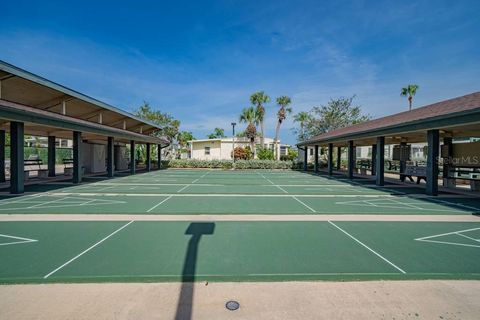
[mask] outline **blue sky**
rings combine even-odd
[[[480,1],[206,1],[137,1],[117,1],[0,1],[0,59],[16,65],[131,112],[144,101],[181,119],[183,130],[192,131],[197,138],[203,138],[216,127],[223,127],[230,133],[230,121],[237,120],[240,110],[249,105],[249,95],[255,91],[264,90],[273,98],[283,94],[292,97],[294,112],[304,111],[327,102],[331,98],[356,94],[356,102],[363,106],[364,111],[376,117],[407,110],[407,101],[399,96],[400,87],[409,83],[417,83],[420,87],[413,104],[418,106],[478,91],[480,87]],[[276,106],[271,102],[267,107],[266,127],[269,137],[274,134]],[[282,128],[281,140],[290,144],[295,142],[290,118]]]

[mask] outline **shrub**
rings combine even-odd
[[[247,160],[252,158],[252,153],[249,147],[244,148],[240,147],[236,147],[233,152],[235,153],[235,159],[240,160]]]
[[[298,156],[298,152],[290,148],[289,147],[287,155],[282,155],[280,158],[280,160],[287,161],[294,161]]]
[[[263,160],[240,160],[235,162],[235,169],[242,169],[240,170],[249,169],[292,169],[293,165],[293,162],[289,161],[283,161]]]
[[[257,147],[257,156],[259,160],[274,160],[274,154],[273,150],[266,148],[259,147],[258,149]]]
[[[175,159],[171,160],[166,160],[162,161],[162,168],[204,168],[227,169],[233,169],[233,168],[241,170],[254,169],[279,169],[288,170],[294,168],[294,163],[291,161],[284,161],[262,160],[238,160],[234,163],[230,160],[207,160],[185,159]]]

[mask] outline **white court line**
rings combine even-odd
[[[461,233],[478,230],[480,230],[480,228],[471,228],[473,229],[468,229],[455,231],[446,233],[438,234],[424,237],[413,239],[419,241],[420,241],[436,237],[444,236],[449,235]]]
[[[100,183],[102,184],[97,184],[94,186],[101,186],[105,185],[114,186],[182,186],[190,184],[190,185],[193,183]],[[225,186],[222,184],[195,184],[195,186]]]
[[[203,178],[211,172],[212,171],[207,171],[205,174],[193,181],[192,182],[191,184],[194,184],[195,183],[202,178]]]
[[[178,190],[177,193],[179,193],[189,187],[191,185],[185,185],[185,186]]]
[[[282,191],[287,194],[288,192],[279,185],[277,185],[271,181],[271,180],[267,178],[262,174],[257,172],[258,174],[266,180],[271,183],[271,185],[275,186],[276,187]]]
[[[181,197],[258,197],[262,198],[269,197],[288,197],[293,196],[288,194],[227,194],[197,194],[193,193],[189,194],[185,193],[180,194],[176,193],[119,193],[86,193],[56,193],[52,192],[50,193],[46,193],[46,195],[60,195],[83,196],[98,196],[102,197],[109,196],[152,197],[166,196]],[[292,194],[297,197],[308,198],[394,198],[395,196],[387,194],[375,195],[354,194],[348,195],[340,195],[306,194]],[[452,211],[450,210],[444,210],[447,211]]]
[[[3,205],[8,205],[14,203],[20,203],[24,201],[26,201],[40,197],[44,194],[40,193],[35,195],[29,196],[15,196],[14,200],[15,199],[19,198],[18,200],[8,201],[11,199],[8,199],[5,201],[0,202],[0,206]]]
[[[353,236],[343,229],[336,225],[336,224],[329,220],[328,222],[336,228],[341,231],[355,241],[367,249],[392,266],[396,269],[400,271],[401,273],[406,274],[406,272],[390,261],[375,251],[359,240]]]
[[[475,239],[477,238],[470,237],[461,233],[457,233],[457,235],[461,236],[474,241],[479,242],[480,242],[480,239]]]
[[[475,245],[465,244],[452,242],[440,241],[434,240],[430,240],[426,239],[428,240],[418,240],[424,242],[436,243],[452,245],[462,246],[469,247],[475,247],[480,248],[480,245]],[[416,238],[415,240],[417,240]]]
[[[297,196],[293,196],[293,200],[294,199],[306,207],[310,210],[315,213],[317,213],[316,211],[309,206],[307,205],[303,202],[297,198],[295,197]]]
[[[275,183],[273,183],[270,179],[266,178],[263,174],[257,172],[258,174],[266,180],[273,185],[274,185],[278,187],[279,186],[275,185]]]
[[[4,234],[0,234],[1,237],[9,238],[18,240],[22,240],[20,241],[18,241],[6,243],[0,243],[0,246],[3,246],[17,244],[34,242],[38,242],[38,240],[26,238],[15,236],[8,235]]]
[[[424,210],[424,208],[419,207],[413,204],[406,202],[401,202],[397,200],[392,199],[388,200],[394,203],[399,204],[401,206],[407,206],[413,209],[422,210]]]
[[[38,207],[44,205],[54,203],[62,200],[65,198],[59,198],[59,199],[48,201],[41,203],[36,204],[25,208],[26,209],[30,209]]]
[[[168,197],[148,210],[146,211],[147,213],[151,212],[151,211],[159,206],[171,198],[173,197],[171,196]]]
[[[46,275],[45,274],[44,279],[48,278],[50,276],[56,272],[69,264],[81,256],[97,246],[117,233],[122,230],[135,221],[136,220],[131,220],[131,221],[127,223],[104,238],[85,250],[73,258],[63,264]]]
[[[431,200],[435,202],[443,203],[460,207],[476,211],[479,211],[480,209],[480,208],[475,207],[467,205],[457,203],[448,201],[447,200],[443,200],[432,198]]]

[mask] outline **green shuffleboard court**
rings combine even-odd
[[[343,177],[332,178],[327,176],[297,172],[251,171],[178,170],[165,170],[111,179],[99,178],[89,178],[88,182],[75,186],[69,183],[47,183],[39,185],[27,186],[26,195],[13,197],[7,193],[0,195],[0,214],[110,214],[266,214],[278,215],[291,214],[353,214],[408,215],[426,214],[443,215],[468,215],[480,213],[480,202],[478,198],[448,194],[443,194],[438,197],[426,197],[422,188],[415,185],[402,185],[388,184],[383,187],[376,187],[373,181],[364,179],[349,180]]]
[[[100,176],[86,178],[83,184],[73,185],[68,182],[52,182],[27,186],[25,195],[13,196],[5,192],[0,193],[0,283],[174,281],[266,281],[311,280],[429,279],[480,279],[480,217],[480,199],[474,196],[442,193],[437,197],[425,197],[423,188],[417,185],[388,183],[383,187],[376,186],[372,180],[289,171],[235,171],[178,169],[158,171],[110,179]]]
[[[427,278],[458,279],[480,279],[480,223],[410,222],[202,222],[117,221],[73,222],[56,221],[52,222],[0,222],[0,255],[2,263],[0,267],[0,282],[7,283],[41,282],[134,281],[177,281],[187,278],[191,280],[234,281],[302,280],[311,279],[335,280],[364,279],[423,279]],[[186,269],[192,273],[182,273]]]

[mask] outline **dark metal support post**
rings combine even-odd
[[[328,145],[328,175],[330,175],[330,177],[333,173],[333,145],[334,144],[330,143]]]
[[[377,145],[375,144],[373,145],[372,145],[371,162],[371,175],[374,176],[376,175],[376,163]]]
[[[146,170],[147,172],[151,171],[151,147],[150,143],[147,143],[146,146]]]
[[[81,132],[75,131],[73,133],[73,175],[72,180],[74,184],[79,184],[82,180],[82,175],[81,154],[81,147],[82,141]]]
[[[439,153],[439,129],[429,130],[427,132],[428,151],[427,158],[427,164],[426,193],[429,195],[434,196],[438,195],[438,161],[437,161]]]
[[[157,156],[157,168],[160,169],[161,169],[161,146],[159,143],[157,146],[158,153]]]
[[[48,161],[48,176],[51,177],[55,177],[56,175],[56,170],[55,166],[56,162],[56,148],[55,144],[56,138],[55,136],[48,136],[48,157],[47,155]]]
[[[404,160],[400,160],[399,166],[399,170],[400,174],[405,173],[406,167],[406,161]],[[400,153],[403,158],[404,150],[405,147],[406,149],[407,143],[405,142],[401,142],[400,144],[400,148],[401,152]],[[406,176],[404,175],[400,175],[400,179],[403,183],[405,180]]]
[[[305,146],[304,149],[304,164],[303,162],[304,171],[307,171],[308,154],[308,146]]]
[[[108,178],[113,178],[114,176],[114,138],[112,137],[108,137],[107,148],[107,174]]]
[[[443,141],[444,146],[448,148],[448,155],[447,153],[443,159],[443,166],[442,171],[443,185],[445,187],[453,187],[455,184],[454,179],[449,179],[450,163],[452,161],[453,153],[453,138],[449,137],[445,137],[444,136]]]
[[[384,184],[384,163],[385,141],[385,137],[377,137],[376,150],[376,185],[379,186],[383,186]]]
[[[24,123],[20,122],[15,122],[11,121],[10,124],[10,141],[11,146],[10,155],[11,159],[10,170],[11,173],[10,178],[10,192],[13,194],[19,194],[24,192]]]
[[[340,170],[341,168],[341,161],[342,147],[338,146],[340,147],[337,147],[337,170]]]
[[[314,172],[318,172],[319,170],[319,162],[318,164],[319,156],[319,147],[320,146],[316,145],[314,147]]]
[[[6,181],[5,174],[5,153],[6,139],[6,135],[5,130],[0,130],[0,183]]]
[[[354,148],[354,143],[351,139],[349,142],[348,140],[348,177],[349,179],[353,179],[354,169],[355,165]]]
[[[132,140],[130,142],[130,174],[135,174],[136,168],[136,153],[135,142],[136,141]]]

